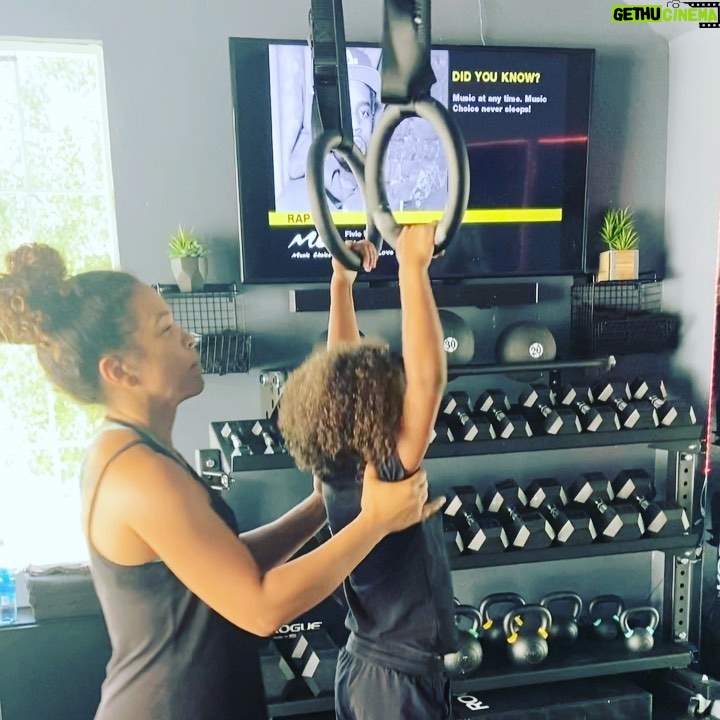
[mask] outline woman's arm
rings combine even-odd
[[[382,537],[421,521],[439,509],[439,500],[427,504],[427,482],[423,471],[402,482],[388,484],[380,481],[372,467],[366,468],[360,515],[346,527],[316,549],[263,574],[246,545],[240,541],[210,507],[205,489],[174,462],[142,446],[136,446],[117,459],[98,490],[94,513],[113,518],[117,534],[130,533],[156,554],[184,585],[229,621],[258,635],[271,635],[278,628],[314,606],[333,592]]]
[[[434,249],[435,225],[405,226],[398,240],[399,282],[402,313],[402,344],[406,383],[401,430],[397,445],[398,455],[404,467],[411,471],[417,468],[425,454],[447,380],[446,358],[443,348],[443,333],[428,273],[428,268]]]
[[[255,529],[240,534],[239,538],[248,548],[261,572],[266,572],[272,568],[287,561],[316,533],[324,526],[327,520],[324,503],[319,492],[313,492],[310,496],[291,509],[278,519]]]

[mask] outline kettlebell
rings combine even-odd
[[[505,633],[510,659],[514,664],[523,666],[540,664],[547,657],[548,651],[548,632],[552,622],[552,614],[547,608],[539,604],[528,604],[522,607],[512,609],[503,617],[503,628]],[[538,628],[530,631],[524,628],[529,616],[539,616],[540,624]]]
[[[569,614],[565,612],[551,611],[553,619],[552,623],[548,631],[549,635],[549,641],[564,644],[570,644],[577,639],[579,631],[578,620],[583,608],[582,598],[577,593],[570,591],[558,591],[546,594],[540,601],[540,605],[549,608],[551,604],[558,604],[563,603],[570,606]]]
[[[481,635],[482,641],[486,649],[493,648],[498,649],[504,646],[506,636],[503,630],[501,619],[502,620],[504,613],[490,613],[490,608],[497,605],[509,605],[515,608],[526,605],[525,601],[519,594],[510,592],[492,593],[482,600],[479,606],[479,611],[481,615],[482,628]]]
[[[456,627],[459,619],[464,617],[473,620],[470,628],[465,630],[458,627],[459,642],[457,651],[443,655],[443,661],[446,674],[453,678],[463,677],[472,673],[482,664],[483,652],[479,637],[479,633],[481,622],[481,613],[472,605],[458,604],[454,609]]]
[[[593,627],[593,631],[598,638],[604,640],[612,640],[618,637],[620,630],[619,622],[620,616],[624,609],[624,601],[619,595],[607,594],[598,596],[591,600],[588,606],[588,614]],[[601,613],[596,609],[604,604],[610,606]]]
[[[632,652],[646,652],[652,649],[654,642],[654,633],[659,624],[660,618],[658,610],[651,606],[640,606],[642,607],[629,608],[623,611],[620,616],[619,621],[620,628],[625,638],[625,644],[628,650]],[[643,626],[630,627],[630,621],[638,616],[648,618],[647,624]]]

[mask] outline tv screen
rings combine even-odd
[[[431,276],[437,280],[573,274],[584,271],[587,161],[594,50],[586,49],[468,46],[434,46],[430,56],[436,79],[431,94],[448,108],[462,131],[468,152],[471,178],[469,204],[460,229],[444,255],[431,264]],[[241,280],[247,284],[327,282],[331,272],[329,257],[310,218],[305,175],[307,151],[312,140],[310,122],[313,87],[312,56],[306,43],[231,37],[230,44],[241,243]],[[396,129],[387,152],[385,171],[387,197],[399,223],[419,223],[439,218],[446,203],[447,163],[435,132],[425,120],[409,117]],[[364,44],[347,44],[348,77],[355,143],[365,151],[375,120],[381,112],[381,48]],[[325,165],[326,195],[342,238],[361,239],[365,222],[363,199],[348,168],[331,153]],[[392,249],[384,243],[377,268],[367,279],[383,281],[397,278],[397,264]]]

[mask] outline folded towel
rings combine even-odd
[[[101,614],[100,604],[92,582],[89,567],[85,565],[64,565],[62,566],[29,566],[26,571],[26,580],[28,589],[29,601],[37,621],[49,619]]]

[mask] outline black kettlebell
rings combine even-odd
[[[510,659],[514,664],[523,666],[540,664],[547,657],[548,651],[548,645],[547,641],[549,628],[552,624],[552,615],[547,608],[539,604],[528,604],[522,607],[512,609],[503,617],[503,625]],[[529,616],[538,616],[540,623],[536,629],[528,630],[524,627]]]
[[[640,606],[642,607],[629,608],[622,612],[619,619],[620,628],[625,638],[625,644],[627,649],[632,652],[646,652],[652,649],[654,642],[654,633],[659,624],[660,618],[658,610],[651,606]],[[641,625],[630,627],[630,621],[638,617],[646,618],[648,623]]]
[[[600,639],[605,640],[612,640],[618,637],[620,631],[619,618],[624,609],[624,601],[619,595],[608,594],[598,596],[590,601],[588,605],[588,613],[593,629],[594,634]],[[602,606],[608,606],[602,612],[597,609]]]
[[[502,625],[502,619],[507,609],[501,613],[491,613],[490,610],[493,606],[506,605],[516,608],[526,605],[525,601],[519,594],[510,592],[504,592],[502,593],[494,593],[489,595],[480,602],[479,609],[482,620],[482,628],[481,635],[482,641],[486,649],[491,648],[500,648],[504,646],[506,637]]]
[[[459,618],[470,618],[472,622],[470,629],[458,629],[459,642],[457,651],[444,655],[443,660],[446,673],[452,678],[464,677],[474,672],[482,664],[483,652],[479,637],[481,618],[480,611],[471,605],[457,604],[453,611],[457,627]]]
[[[553,620],[549,630],[549,641],[565,644],[570,644],[577,639],[579,631],[578,622],[583,606],[582,598],[576,593],[571,591],[559,591],[546,594],[540,601],[540,605],[548,608],[553,604],[563,603],[569,607],[569,615],[566,610],[561,613],[556,610],[551,610]]]

